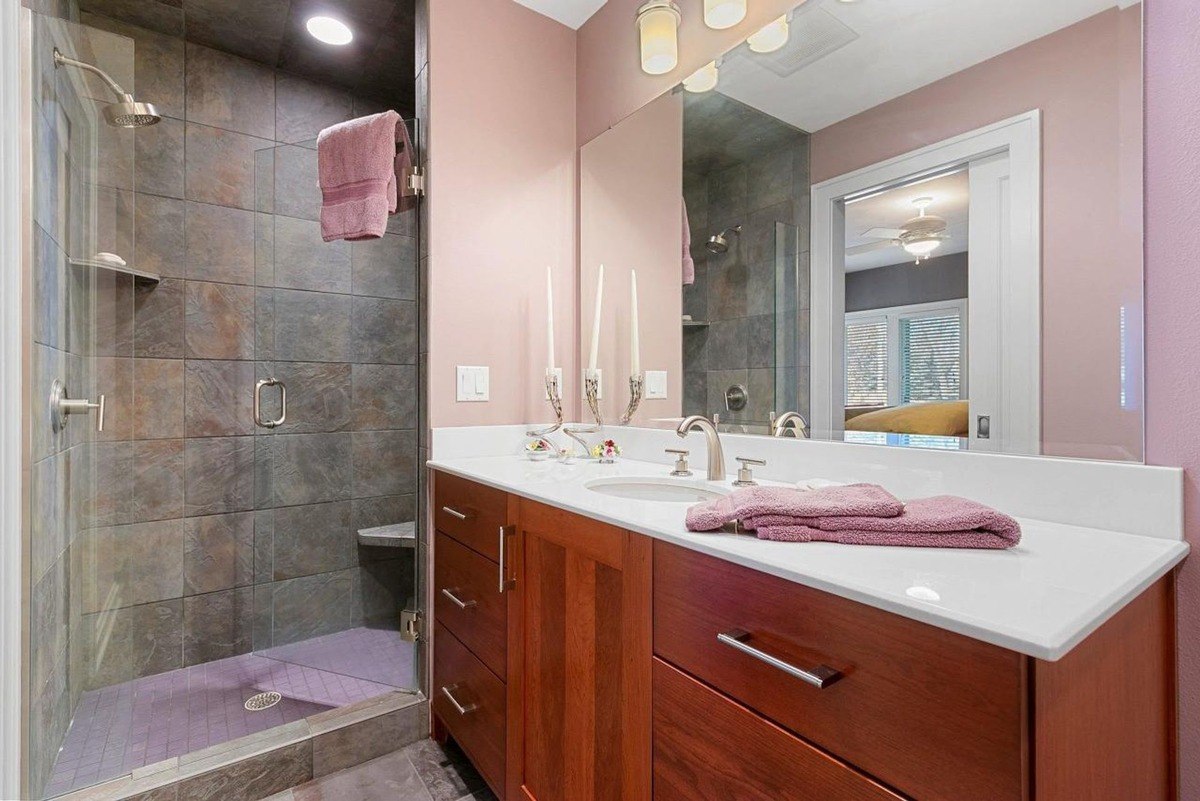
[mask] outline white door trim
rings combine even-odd
[[[25,488],[23,480],[24,458],[24,398],[23,277],[28,266],[26,259],[29,174],[24,159],[28,152],[23,143],[29,128],[27,40],[30,13],[22,8],[20,0],[0,0],[0,121],[0,206],[0,656],[0,772],[0,798],[21,798],[24,706],[23,675],[26,663],[24,643],[25,573],[23,560]]]
[[[1040,111],[1034,110],[823,182],[812,187],[811,354],[811,404],[813,432],[818,436],[838,436],[844,429],[844,415],[838,414],[844,395],[843,357],[845,200],[862,197],[992,155],[1007,152],[1011,170],[1010,266],[1005,277],[1005,293],[1001,301],[1001,330],[1005,332],[1003,374],[1012,387],[1003,387],[998,413],[1008,424],[1004,450],[1032,453],[1040,452],[1041,145]]]

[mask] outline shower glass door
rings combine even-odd
[[[132,641],[145,636],[146,622],[138,578],[122,557],[123,532],[138,514],[131,488],[139,471],[133,453],[133,328],[136,281],[125,269],[134,267],[134,131],[107,126],[101,110],[114,99],[102,83],[84,72],[54,67],[54,51],[101,67],[133,90],[133,44],[129,39],[32,12],[22,32],[32,79],[27,119],[31,134],[33,167],[31,212],[29,414],[30,458],[28,744],[27,792],[33,798],[47,797],[100,781],[119,769],[122,757],[80,727],[69,736],[73,721],[89,720],[89,709],[98,706],[100,688],[124,682],[145,665],[134,663]]]
[[[307,698],[315,704],[341,705],[397,689],[415,691],[419,686],[419,648],[402,633],[402,613],[417,608],[419,598],[418,473],[418,230],[416,197],[404,197],[383,238],[361,242],[322,241],[315,142],[275,146],[256,152],[255,371],[244,383],[256,386],[260,401],[254,432],[256,553],[254,653],[311,680],[290,686],[324,687]],[[312,682],[311,677],[338,676],[338,681]],[[416,143],[415,121],[409,120],[410,138]]]

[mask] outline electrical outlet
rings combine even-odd
[[[646,400],[657,399],[665,399],[668,397],[667,382],[667,371],[646,371],[644,375],[644,396]]]
[[[489,400],[489,368],[485,366],[457,366],[457,402],[484,402]]]

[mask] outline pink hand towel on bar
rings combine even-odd
[[[397,112],[389,111],[352,120],[323,129],[317,138],[319,183],[322,191],[321,225],[323,238],[326,242],[342,239],[350,241],[382,237],[386,229],[387,218],[397,210],[397,135],[404,124]]]
[[[862,545],[991,549],[1011,548],[1020,542],[1021,528],[1015,519],[977,502],[954,496],[937,496],[909,501],[900,515],[893,517],[871,517],[821,516],[807,519],[797,518],[787,522],[773,518],[766,526],[761,518],[758,522],[757,535],[760,539],[797,542],[822,541]]]
[[[868,484],[855,484],[808,490],[802,490],[791,487],[751,487],[736,490],[728,496],[691,506],[686,515],[686,527],[692,531],[714,531],[737,518],[744,522],[764,517],[784,519],[788,521],[831,516],[852,516],[859,518],[866,516],[897,516],[903,511],[904,505],[894,496],[878,485]]]

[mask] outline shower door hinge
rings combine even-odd
[[[415,195],[422,196],[425,194],[425,176],[420,167],[413,167],[411,172],[408,177],[407,181],[408,187]]]
[[[404,610],[401,614],[401,631],[402,639],[414,642],[423,640],[423,615],[420,611],[414,610]]]

